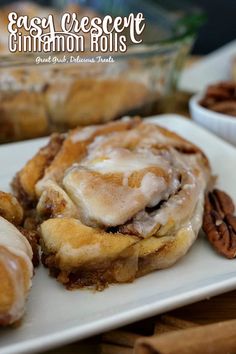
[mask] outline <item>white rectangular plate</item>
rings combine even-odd
[[[236,288],[236,260],[227,260],[217,254],[201,235],[188,254],[173,267],[165,270],[154,272],[137,280],[131,284],[111,286],[102,292],[94,292],[87,290],[67,291],[54,279],[49,277],[46,271],[42,266],[36,271],[25,317],[20,327],[16,329],[9,328],[0,330],[0,354],[9,354],[32,353],[57,346],[80,339],[157,314]],[[236,154],[236,149],[190,121],[175,115],[169,115],[161,118],[154,117],[149,120],[154,123],[158,123],[176,132],[197,144],[204,150],[211,162],[214,174],[219,175],[218,185],[230,193],[236,202],[236,172],[235,168]],[[35,152],[45,143],[47,139],[40,139],[0,147],[0,189],[9,190],[9,183],[14,175]]]
[[[206,56],[203,59],[187,68],[184,70],[180,78],[179,87],[180,89],[188,92],[195,93],[203,90],[210,84],[218,81],[227,80],[232,80],[232,76],[231,72],[233,59],[236,58],[236,40],[235,40],[220,48]]]

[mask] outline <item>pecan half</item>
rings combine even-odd
[[[232,258],[236,257],[236,216],[233,215],[235,208],[232,199],[224,192],[216,189],[206,195],[205,202],[205,206],[203,222],[203,229],[207,236],[209,241],[217,251],[228,258]]]

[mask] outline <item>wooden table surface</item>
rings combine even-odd
[[[236,290],[210,299],[198,302],[194,304],[186,306],[170,312],[167,314],[169,315],[199,324],[207,324],[225,320],[236,319]],[[49,351],[43,353],[45,354],[97,354],[101,353],[101,347],[102,335],[90,338],[89,339]],[[151,335],[155,324],[158,318],[158,315],[122,328],[121,330],[142,335]],[[113,353],[110,349],[107,353],[116,354],[118,353],[115,348]],[[102,353],[107,354],[104,350]],[[123,354],[127,352],[124,350]]]
[[[206,324],[224,320],[236,319],[236,291],[232,291],[200,302],[177,309],[168,313],[169,315],[199,324]],[[92,354],[101,353],[102,334],[88,339],[84,341],[79,342],[49,351],[43,353],[45,354]],[[122,330],[143,335],[149,335],[153,334],[153,327],[158,319],[158,315],[122,328]],[[175,97],[174,105],[171,105],[170,111],[173,113],[173,111],[183,115],[188,116],[188,100],[190,96],[188,93],[179,92]],[[102,352],[103,354],[110,353],[114,354],[119,353],[114,346],[114,351],[108,346],[106,350]],[[130,353],[130,350],[123,349],[122,354]],[[190,63],[194,62],[197,59],[191,58]]]

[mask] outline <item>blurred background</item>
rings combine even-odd
[[[194,46],[193,51],[196,54],[206,54],[231,41],[236,38],[236,22],[235,18],[236,14],[236,0],[228,0],[224,1],[220,0],[195,0],[195,3],[201,7],[206,13],[207,17],[207,21],[204,26],[200,29],[198,38]]]
[[[235,15],[236,11],[236,0],[163,0],[39,0],[35,1],[15,0],[0,0],[0,143],[37,137],[47,135],[55,131],[65,131],[80,125],[98,124],[117,119],[125,115],[146,117],[154,114],[179,112],[188,115],[188,101],[191,95],[206,88],[209,83],[224,80],[236,80],[236,42],[229,45],[222,57],[207,66],[200,65],[200,61],[207,60],[207,54],[236,39]],[[53,65],[46,61],[48,51],[35,53],[45,56],[45,62],[35,66],[35,58],[29,50],[22,54],[22,50],[17,50],[14,54],[9,52],[8,41],[9,34],[7,28],[9,11],[15,11],[20,15],[44,17],[52,13],[58,27],[61,15],[64,11],[77,13],[78,19],[84,16],[93,17],[99,15],[126,16],[132,13],[142,12],[146,20],[146,27],[142,35],[142,44],[132,47],[132,42],[127,38],[128,47],[126,52],[121,54],[112,50],[98,53],[103,55],[103,63],[90,64],[85,62],[77,64],[63,65],[58,61]],[[87,39],[88,46],[85,52],[79,50],[72,55],[86,58],[95,54],[89,49],[89,35]],[[113,65],[106,63],[106,58],[111,53],[114,59]],[[53,55],[63,55],[60,49],[53,51]],[[195,65],[197,61],[201,67],[200,72]],[[106,35],[102,40],[109,41]]]
[[[232,40],[236,38],[236,23],[235,19],[236,13],[236,0],[193,0],[195,1],[186,0],[185,3],[192,2],[202,8],[206,14],[207,20],[204,26],[200,30],[198,38],[193,48],[192,52],[195,54],[206,54],[216,49]],[[54,5],[52,4],[63,2],[59,0],[38,0],[37,3],[45,5]],[[9,0],[0,0],[0,5],[7,4],[9,3]]]

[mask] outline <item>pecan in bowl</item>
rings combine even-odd
[[[199,102],[200,105],[206,108],[219,113],[230,115],[236,117],[236,82],[226,81],[222,82],[208,86],[204,96]]]

